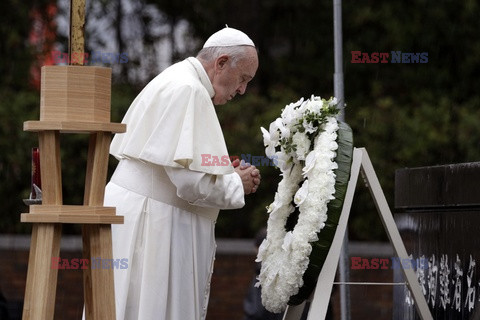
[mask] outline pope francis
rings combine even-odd
[[[257,190],[261,177],[257,168],[236,163],[225,165],[205,165],[202,161],[202,155],[221,158],[228,154],[221,128],[213,105],[220,105],[245,92],[248,83],[254,77],[258,67],[257,51],[251,39],[241,31],[227,27],[212,35],[197,56],[188,58],[166,69],[149,83],[133,101],[122,122],[127,125],[126,133],[115,135],[109,152],[120,161],[106,189],[105,206],[116,206],[118,215],[125,216],[125,224],[113,226],[113,258],[128,259],[128,268],[115,270],[115,290],[117,319],[129,319],[194,320],[205,319],[215,252],[214,226],[220,209],[241,208],[244,204],[244,196]]]

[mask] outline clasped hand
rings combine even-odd
[[[245,163],[242,159],[242,163],[238,158],[232,162],[233,167],[235,168],[235,172],[239,175],[242,181],[245,195],[256,192],[261,181],[261,177],[259,169],[249,163]]]

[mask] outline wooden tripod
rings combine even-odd
[[[83,257],[91,262],[93,258],[112,259],[112,247],[111,224],[123,223],[123,216],[116,216],[115,207],[103,207],[105,185],[107,174],[110,141],[112,133],[126,132],[125,124],[110,123],[111,68],[76,65],[68,66],[43,66],[42,71],[40,121],[28,121],[24,123],[24,131],[39,132],[40,168],[42,180],[42,205],[30,205],[30,212],[21,214],[21,221],[33,223],[23,314],[23,319],[53,319],[55,303],[58,269],[52,266],[52,258],[59,257],[62,223],[76,223],[83,224]],[[76,206],[63,204],[60,147],[60,135],[64,133],[86,133],[90,135],[85,185],[84,204]],[[84,272],[84,294],[86,319],[115,319],[115,305],[113,269],[92,268],[89,266]],[[85,16],[85,0],[73,0],[71,4],[71,21],[70,54],[83,55],[83,28]]]

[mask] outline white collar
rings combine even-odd
[[[189,57],[188,59],[187,57],[187,61],[191,63],[194,68],[201,82],[207,90],[210,96],[210,98],[214,98],[215,92],[212,84],[203,66],[198,59],[197,59],[193,57]]]

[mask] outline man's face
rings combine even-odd
[[[256,49],[252,47],[248,47],[247,54],[244,58],[238,60],[234,67],[231,63],[231,57],[224,55],[220,56],[215,62],[215,73],[212,82],[213,87],[215,91],[215,95],[212,100],[214,105],[220,105],[224,104],[235,97],[236,94],[244,94],[247,86],[254,76],[258,68],[258,59]]]

